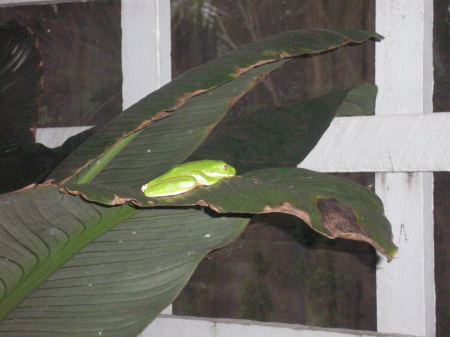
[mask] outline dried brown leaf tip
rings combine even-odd
[[[386,255],[386,256],[389,262],[392,258],[386,254],[386,250],[373,240],[365,228],[359,223],[355,214],[352,208],[344,204],[333,198],[321,198],[317,200],[317,207],[321,215],[321,221],[323,225],[329,232],[329,238],[341,238],[366,242],[370,244],[379,251]]]
[[[359,236],[370,237],[368,232],[359,224],[352,208],[344,204],[333,198],[321,198],[317,200],[317,207],[321,215],[321,221],[323,225],[330,233],[333,238],[351,235],[357,235]]]

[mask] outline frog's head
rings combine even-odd
[[[214,162],[211,166],[210,165],[206,171],[209,176],[222,177],[231,177],[236,175],[236,169],[232,166],[223,161],[214,161]]]

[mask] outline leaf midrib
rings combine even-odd
[[[50,254],[49,258],[42,262],[38,263],[24,280],[13,290],[8,292],[2,299],[3,304],[0,307],[0,321],[4,318],[18,306],[27,295],[37,287],[70,258],[78,252],[95,238],[102,234],[110,228],[118,224],[127,218],[139,212],[139,210],[130,205],[122,205],[124,206],[110,207],[111,211],[108,211],[106,215],[95,225],[90,227],[79,236],[72,238],[69,243],[59,250]]]

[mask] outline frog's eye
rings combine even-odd
[[[224,171],[228,170],[228,166],[226,165],[225,164],[222,168]]]

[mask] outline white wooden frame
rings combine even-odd
[[[324,172],[376,172],[376,191],[383,200],[386,213],[392,223],[395,242],[400,248],[398,255],[390,265],[382,261],[377,272],[377,310],[378,330],[389,334],[337,329],[322,329],[291,324],[261,323],[247,321],[193,318],[168,315],[162,315],[143,332],[142,337],[228,337],[240,335],[246,336],[327,337],[350,336],[391,336],[395,333],[431,337],[435,335],[434,246],[433,237],[433,171],[450,171],[450,113],[432,114],[433,68],[432,46],[433,0],[378,0],[376,6],[376,31],[387,38],[376,46],[376,82],[379,87],[376,115],[368,117],[344,117],[335,120],[322,139],[301,166]],[[122,0],[124,108],[148,93],[170,80],[170,0]],[[0,5],[20,3],[37,3],[43,0],[0,0]],[[56,133],[77,131],[59,127]],[[50,137],[40,141],[57,143]],[[42,129],[41,134],[50,132]],[[147,50],[140,47],[147,44]],[[134,43],[138,40],[147,43]]]

